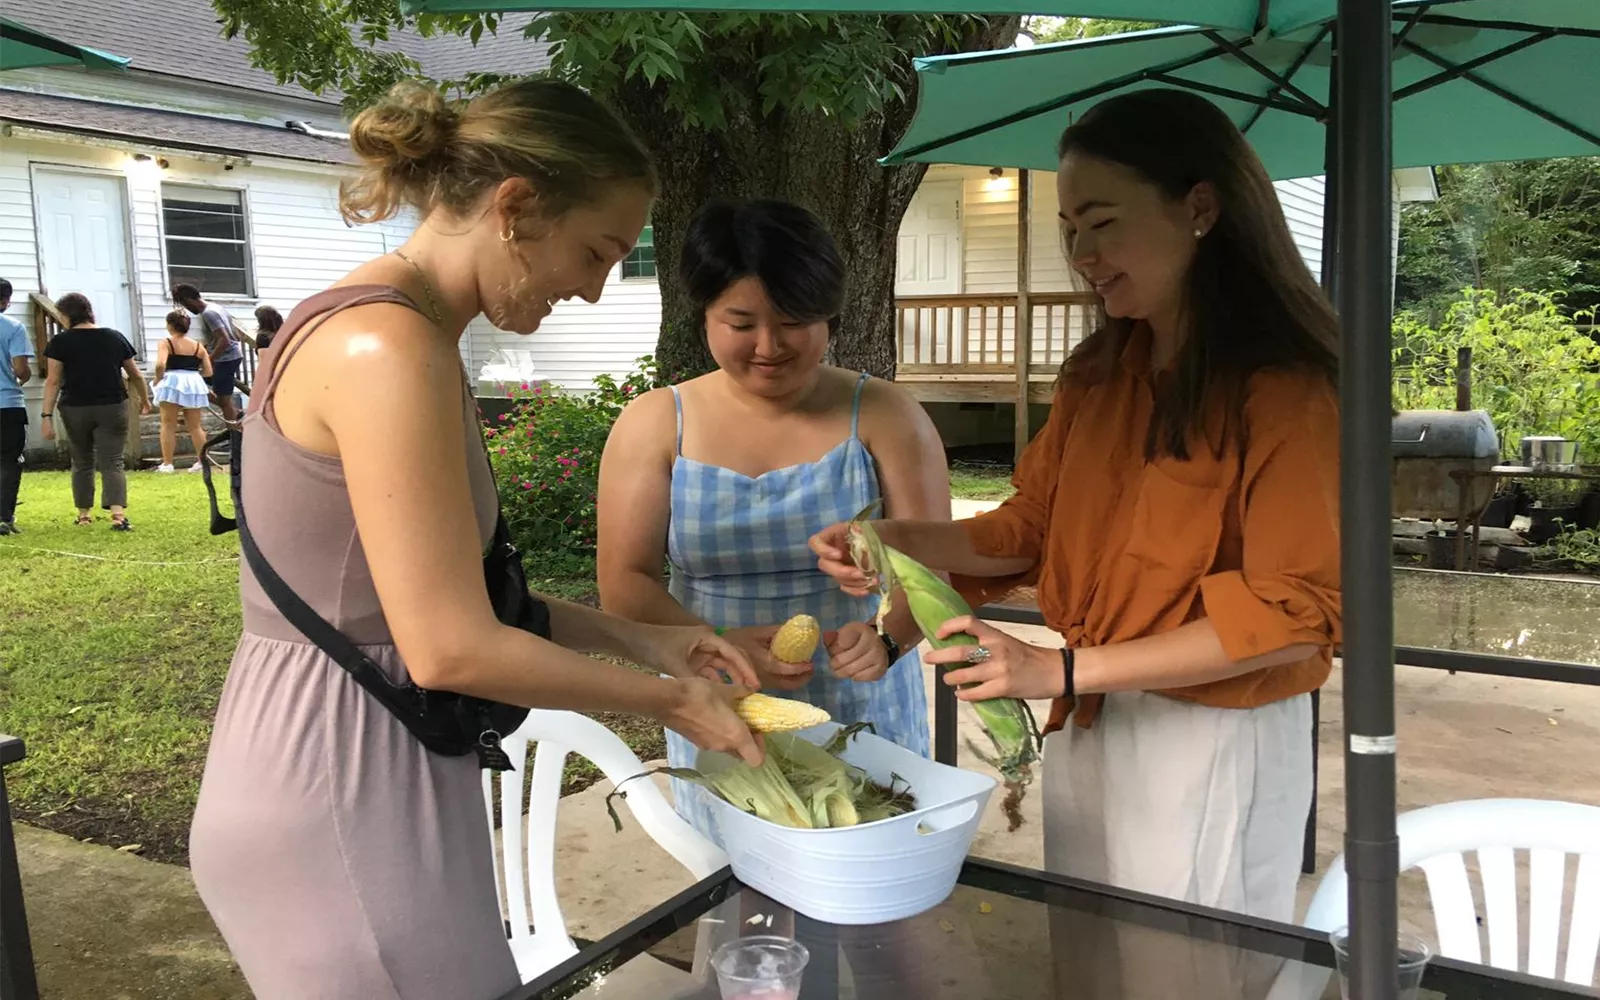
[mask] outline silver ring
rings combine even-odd
[[[987,662],[991,657],[991,652],[985,647],[981,645],[977,645],[970,648],[965,655],[965,662],[969,664],[977,664]]]

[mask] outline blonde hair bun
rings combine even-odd
[[[572,84],[550,79],[526,79],[505,85],[460,104],[451,104],[436,88],[415,81],[398,82],[385,97],[356,116],[350,131],[351,148],[362,162],[361,173],[341,186],[341,212],[351,223],[381,222],[409,205],[425,215],[436,209],[466,213],[487,190],[510,177],[523,177],[534,184],[547,213],[555,216],[575,205],[591,201],[611,182],[635,182],[654,195],[659,184],[648,151],[611,110]]]
[[[351,127],[350,138],[352,149],[367,165],[384,170],[410,170],[419,161],[426,161],[444,152],[454,138],[460,118],[436,89],[414,82],[399,83],[380,101],[359,114]]]

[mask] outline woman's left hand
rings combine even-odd
[[[886,646],[871,625],[863,622],[849,622],[836,631],[825,634],[824,643],[828,653],[832,673],[839,678],[864,683],[879,681],[890,668]]]
[[[923,658],[925,662],[957,666],[942,675],[943,682],[958,688],[957,697],[968,702],[1000,697],[1036,700],[1060,697],[1064,691],[1065,681],[1060,651],[1026,643],[996,629],[974,616],[964,616],[945,622],[936,633],[942,639],[962,632],[978,639],[978,646],[960,645],[927,652]],[[988,658],[977,663],[970,659],[976,649],[988,650]],[[972,688],[960,689],[964,684],[973,684]]]
[[[736,645],[706,626],[643,626],[647,631],[638,654],[642,662],[674,677],[702,677],[716,681],[724,681],[724,674],[753,690],[759,690],[760,682],[746,654]]]

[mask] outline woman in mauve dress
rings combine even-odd
[[[367,263],[295,309],[263,357],[243,450],[243,499],[256,545],[293,590],[398,680],[530,707],[628,712],[655,719],[699,744],[759,762],[761,750],[730,704],[748,688],[715,680],[722,672],[755,683],[747,657],[707,626],[647,626],[549,598],[553,642],[498,622],[487,595],[482,557],[496,522],[496,495],[457,341],[479,314],[503,330],[531,335],[559,301],[599,298],[608,274],[633,249],[657,188],[646,151],[613,114],[577,87],[530,79],[451,107],[434,89],[404,84],[355,120],[350,142],[366,168],[343,192],[343,210],[353,222],[382,221],[409,204],[423,221],[400,250]],[[223,691],[191,835],[192,872],[201,895],[258,1000],[490,1000],[516,987],[519,978],[502,927],[476,758],[433,755],[337,664],[283,619],[245,565],[241,570],[244,630]],[[659,672],[650,675],[586,656],[587,651],[628,658]]]

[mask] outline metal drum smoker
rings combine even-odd
[[[1456,473],[1488,471],[1499,463],[1500,441],[1489,413],[1482,410],[1414,410],[1401,412],[1392,419],[1392,492],[1395,517],[1456,521],[1457,568],[1464,568],[1466,553],[1466,528],[1481,515],[1494,496],[1495,480],[1491,477],[1456,477]]]

